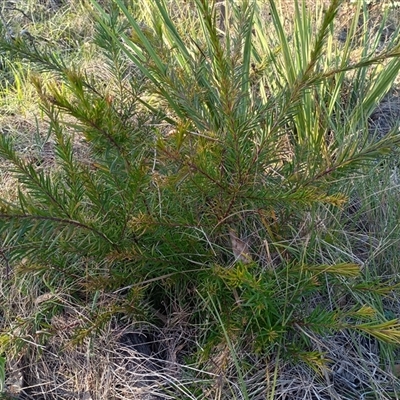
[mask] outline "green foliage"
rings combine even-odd
[[[48,49],[40,49],[22,40],[1,42],[0,47],[14,57],[28,59],[38,74],[31,76],[50,126],[47,136],[54,142],[56,165],[52,169],[38,167],[20,157],[10,136],[0,136],[0,153],[19,182],[18,203],[2,202],[0,233],[11,263],[26,259],[43,275],[62,278],[71,294],[83,293],[93,299],[99,291],[139,290],[131,299],[128,295],[118,311],[141,314],[146,306],[158,307],[166,301],[180,302],[192,308],[193,320],[202,324],[214,315],[201,335],[207,341],[227,341],[233,352],[233,342],[251,343],[251,351],[269,354],[278,346],[293,357],[323,369],[324,355],[311,350],[310,334],[324,334],[343,329],[355,329],[391,343],[400,343],[398,323],[386,319],[369,304],[371,298],[353,296],[352,288],[364,286],[373,293],[375,285],[366,281],[360,266],[345,257],[322,262],[306,248],[313,229],[305,221],[321,204],[332,209],[343,207],[347,200],[346,180],[365,165],[370,165],[399,144],[400,136],[394,132],[378,140],[369,136],[365,124],[377,104],[390,89],[400,69],[399,44],[393,40],[383,52],[376,54],[378,44],[353,62],[350,58],[352,31],[342,49],[332,46],[333,25],[341,1],[334,0],[321,16],[316,30],[303,2],[296,5],[291,37],[287,32],[274,0],[269,3],[272,21],[267,26],[256,3],[227,1],[231,16],[222,32],[218,27],[216,7],[212,1],[196,0],[190,10],[194,28],[182,28],[166,3],[158,0],[147,4],[147,20],[141,22],[123,1],[117,0],[108,13],[95,0],[91,0],[97,32],[94,42],[104,57],[105,78],[90,76],[78,65],[69,65]],[[316,306],[315,299],[332,289],[349,292],[349,305]],[[355,77],[354,92],[344,98],[350,72]],[[81,158],[75,148],[81,139],[90,156]],[[53,73],[50,81],[39,74],[44,71]],[[171,286],[181,288],[171,300]],[[385,296],[378,282],[375,294]],[[238,251],[234,239],[245,247]],[[111,310],[102,310],[108,319]]]
[[[5,361],[6,361],[4,357],[0,357],[0,392],[2,392],[4,391],[5,377]]]

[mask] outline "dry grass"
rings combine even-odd
[[[132,336],[141,337],[143,327],[110,328],[91,339],[86,338],[83,343],[71,346],[71,332],[76,322],[75,318],[56,321],[63,326],[46,346],[23,356],[13,362],[13,372],[9,379],[10,387],[14,378],[14,390],[19,392],[19,399],[83,399],[87,400],[120,399],[174,399],[178,398],[197,399],[223,399],[242,398],[236,382],[237,378],[234,367],[231,363],[229,350],[222,350],[209,360],[203,371],[196,371],[188,366],[169,361],[157,354],[145,354],[152,344],[139,346],[127,343],[126,337]],[[250,365],[245,377],[246,385],[251,399],[258,400],[266,399],[271,393],[270,381],[277,372],[277,382],[273,399],[316,399],[320,400],[368,398],[373,394],[381,399],[392,399],[400,389],[400,383],[388,366],[385,371],[380,365],[377,342],[344,332],[333,337],[315,338],[315,348],[324,351],[330,367],[318,373],[300,364],[296,366],[280,362],[277,366],[273,360],[254,359],[250,355],[240,354]],[[169,338],[160,333],[164,339],[156,338],[158,347],[162,342],[167,343]],[[22,392],[17,386],[23,377],[25,386]],[[200,394],[194,394],[193,387],[204,387]]]
[[[172,391],[181,379],[181,368],[177,362],[176,347],[180,344],[174,331],[170,330],[164,332],[152,326],[136,323],[122,325],[113,319],[91,335],[86,331],[93,329],[90,322],[93,314],[90,310],[72,303],[62,295],[44,293],[37,297],[19,294],[15,301],[19,311],[14,309],[12,313],[20,315],[12,332],[27,349],[21,352],[17,349],[15,357],[8,363],[9,370],[7,384],[10,393],[22,399],[133,399],[154,399],[167,388]],[[32,319],[36,319],[36,330],[33,323]],[[36,289],[32,287],[31,294]],[[10,310],[13,304],[8,304]],[[172,397],[164,395],[165,399]]]

